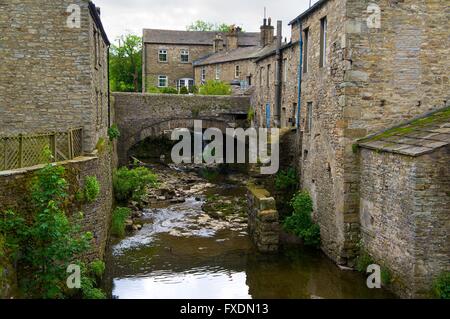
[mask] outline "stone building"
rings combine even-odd
[[[52,131],[66,131],[70,128],[83,127],[83,147],[85,152],[92,152],[99,138],[106,135],[109,122],[108,55],[109,42],[100,19],[100,10],[90,1],[77,0],[53,2],[42,2],[29,0],[3,2],[0,17],[1,40],[0,53],[1,58],[0,71],[0,135],[13,135],[31,133],[46,133]]]
[[[252,103],[256,113],[256,126],[285,126],[290,113],[300,104],[300,117],[298,135],[298,165],[302,187],[310,192],[314,203],[314,218],[321,226],[322,248],[327,255],[339,264],[353,266],[359,251],[360,238],[376,260],[397,272],[399,268],[392,262],[400,249],[393,245],[381,255],[378,251],[382,246],[379,242],[371,243],[361,231],[365,207],[361,198],[379,198],[375,177],[363,178],[361,172],[367,164],[354,149],[360,139],[431,111],[446,107],[450,98],[448,68],[450,61],[449,49],[443,40],[450,36],[450,32],[446,25],[445,1],[423,2],[412,1],[322,0],[290,22],[292,33],[291,43],[282,47],[281,55],[288,65],[281,68],[281,78],[287,83],[281,95],[286,114],[278,125],[274,108],[276,93],[273,87],[276,83],[276,52],[256,59],[256,85]],[[429,259],[438,260],[423,271],[419,257],[409,260],[419,273],[415,284],[399,290],[410,296],[430,285],[432,277],[444,270],[443,261],[449,258],[447,245]],[[435,155],[419,156],[416,161],[424,160],[423,171],[449,160],[447,151],[436,150]],[[409,234],[429,232],[427,239],[437,242],[443,228],[427,229],[430,223],[417,222],[414,229],[405,229]],[[384,223],[395,224],[398,220],[385,206],[380,212]],[[425,253],[427,248],[415,241],[410,241],[407,248],[416,249],[415,257]],[[412,167],[407,156],[397,158],[398,165]],[[396,243],[395,233],[387,231],[384,239]],[[401,206],[403,216],[415,212],[407,206]],[[420,193],[411,193],[411,199],[426,201]],[[450,228],[443,217],[440,227]],[[397,201],[403,200],[401,192],[397,192]],[[438,209],[432,217],[443,216]],[[363,151],[363,156],[368,157],[370,151]],[[441,175],[446,180],[448,186],[448,175]],[[302,56],[300,57],[300,43],[302,43]],[[440,201],[448,201],[448,196]]]
[[[94,203],[76,205],[70,212],[84,211],[82,228],[93,233],[92,250],[85,255],[86,259],[103,258],[108,236],[112,206],[112,168],[114,160],[112,152],[103,152],[96,150],[96,145],[103,140],[108,140],[107,133],[110,122],[108,67],[108,56],[109,42],[100,19],[100,10],[91,1],[79,0],[44,1],[27,0],[0,2],[0,57],[0,159],[5,161],[13,156],[7,154],[27,154],[19,157],[29,157],[31,149],[38,160],[43,148],[48,145],[55,151],[56,158],[66,169],[66,177],[70,182],[69,194],[73,199],[76,192],[84,186],[87,176],[96,176],[102,190]],[[0,212],[10,209],[29,216],[35,212],[29,200],[29,186],[37,171],[42,165],[31,166],[24,163],[20,169],[3,170],[0,165]],[[7,298],[16,295],[12,288],[16,280],[14,269],[3,256],[0,260],[0,296]],[[54,144],[71,145],[75,141],[80,147],[78,155],[60,159],[61,153]],[[70,135],[57,135],[75,129],[82,134],[70,141]],[[7,141],[18,139],[25,142],[7,145]],[[65,136],[61,142],[56,136]],[[55,136],[53,143],[49,136]]]
[[[212,54],[223,49],[228,50],[233,50],[239,48],[245,48],[257,46],[259,39],[259,33],[248,33],[239,31],[226,33],[191,31],[180,31],[164,30],[144,29],[143,34],[143,92],[147,92],[152,87],[172,87],[179,88],[184,86],[188,87],[194,85],[194,77],[193,62],[199,59]]]
[[[406,124],[372,136],[359,142],[360,150],[360,214],[362,243],[366,250],[377,262],[390,271],[392,279],[397,283],[392,287],[402,296],[409,297],[429,297],[429,283],[433,281],[436,275],[449,270],[450,240],[449,236],[450,214],[450,106]]]
[[[275,29],[271,22],[271,18],[263,20],[263,24],[260,29],[260,39],[259,44],[251,47],[234,47],[230,46],[226,47],[220,44],[222,38],[219,34],[214,41],[214,46],[215,50],[214,54],[207,55],[193,62],[194,69],[195,82],[201,84],[207,81],[212,80],[220,81],[237,85],[245,89],[253,85],[255,81],[255,60],[269,51],[274,50],[276,45],[276,38],[274,33]],[[227,37],[239,34],[239,30],[232,30]]]

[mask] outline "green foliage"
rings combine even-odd
[[[84,199],[85,199],[87,203],[93,203],[97,198],[100,192],[100,185],[96,177],[94,176],[88,176],[85,181],[84,190],[83,195],[84,193]]]
[[[66,271],[68,265],[76,262],[76,257],[90,249],[90,242],[93,237],[91,233],[82,232],[80,224],[82,213],[75,222],[70,222],[65,213],[64,209],[67,205],[68,201],[67,189],[68,185],[64,177],[65,171],[63,167],[50,164],[38,171],[32,182],[30,189],[32,203],[36,211],[30,220],[26,220],[13,212],[9,211],[1,213],[0,224],[0,232],[6,240],[6,246],[12,258],[22,266],[22,271],[20,285],[25,295],[32,298],[64,298],[67,294],[66,280],[67,276]]]
[[[218,171],[216,170],[205,168],[200,170],[200,176],[210,182],[215,182],[219,179],[220,175]]]
[[[129,169],[125,167],[122,167],[115,172],[113,180],[113,185],[115,193],[116,200],[123,202],[131,199],[136,201],[140,201],[142,196],[145,194],[146,187],[157,187],[157,175],[153,173],[150,169],[144,167],[140,167],[132,169]]]
[[[114,211],[112,217],[112,219],[111,234],[120,238],[124,237],[125,233],[125,221],[130,217],[131,213],[131,209],[123,207],[117,207]]]
[[[436,298],[443,299],[450,299],[450,272],[445,272],[440,275],[436,279],[433,284],[433,293]]]
[[[102,137],[100,137],[96,145],[96,150],[101,154],[103,154],[105,152],[106,148],[106,142],[104,138]]]
[[[228,32],[232,29],[231,28],[230,26],[224,23],[220,23],[220,24],[208,22],[201,20],[197,20],[190,25],[186,27],[187,32],[188,31],[207,31],[224,32]]]
[[[381,281],[383,285],[389,285],[392,281],[392,276],[389,270],[385,267],[381,267]]]
[[[276,176],[275,185],[276,190],[279,191],[295,191],[298,185],[297,173],[295,169],[293,168],[289,168],[288,170],[284,171],[279,171]]]
[[[147,93],[160,94],[161,92],[159,88],[155,86],[148,86],[147,89]]]
[[[106,267],[104,262],[100,260],[96,259],[98,260],[95,260],[89,264],[89,269],[90,273],[96,277],[97,279],[101,279],[105,271],[105,269]]]
[[[320,227],[312,221],[311,215],[313,210],[312,200],[309,194],[305,191],[296,194],[291,201],[291,205],[294,211],[292,215],[286,218],[284,222],[284,227],[287,231],[292,233],[303,239],[306,246],[320,247],[321,242],[320,235]]]
[[[212,80],[210,80],[200,87],[199,92],[200,95],[231,95],[231,86],[228,84],[224,82]]]
[[[194,94],[198,94],[199,90],[197,86],[193,85],[195,86],[190,86],[189,89],[189,93]]]
[[[185,95],[189,94],[189,91],[187,87],[183,86],[184,87],[181,87],[179,94]]]
[[[247,115],[247,119],[250,124],[251,124],[255,117],[255,112],[253,108],[251,107],[249,107]]]
[[[110,51],[110,81],[111,91],[128,92],[142,92],[142,37],[131,34],[121,36],[118,40],[119,45],[112,45]]]
[[[356,260],[356,270],[363,273],[366,273],[367,269],[370,265],[374,264],[374,260],[373,259],[364,249],[360,249],[360,252]]]
[[[165,94],[178,94],[178,90],[176,88],[172,87],[162,87],[164,88],[159,88],[160,93]]]
[[[116,124],[113,124],[108,130],[108,136],[111,142],[119,138],[121,134]]]

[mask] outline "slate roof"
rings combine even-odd
[[[99,29],[102,36],[107,46],[110,46],[110,42],[104,28],[98,11],[97,12],[97,8],[95,5],[92,1],[89,1],[88,5],[90,13],[98,29]]]
[[[291,25],[295,24],[299,21],[308,16],[317,10],[329,0],[320,0],[315,3],[308,9],[302,13],[294,19],[288,23]]]
[[[402,125],[364,139],[358,142],[358,145],[363,148],[412,156],[414,157],[430,153],[440,148],[450,145],[450,106],[446,108],[436,111],[425,116],[414,120]]]
[[[224,44],[226,44],[226,33],[211,32],[193,31],[160,30],[158,29],[144,29],[143,31],[144,43],[163,44],[197,45],[213,45],[213,41],[218,33],[220,34],[224,40]],[[238,45],[243,47],[254,46],[258,46],[260,41],[260,33],[254,32],[240,32],[238,36]]]
[[[257,60],[270,55],[275,54],[276,50],[276,41],[270,45],[265,47],[244,47],[229,51],[224,51],[216,53],[211,54],[198,60],[194,61],[194,66],[199,66],[229,62],[243,60],[252,59]],[[288,44],[283,43],[282,49],[286,48]]]

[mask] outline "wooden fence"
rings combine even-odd
[[[82,145],[83,139],[83,132],[81,127],[76,129],[70,129],[65,132],[55,132],[43,134],[32,135],[0,136],[0,171],[33,166],[47,162],[45,157],[44,150],[47,146],[51,150],[53,157],[53,161],[56,162],[72,159],[83,154],[83,149]]]

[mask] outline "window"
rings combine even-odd
[[[260,69],[259,78],[259,82],[261,88],[263,85],[263,75],[264,69],[262,66]]]
[[[158,78],[158,87],[167,87],[168,85],[168,77],[164,75],[160,75]]]
[[[206,68],[204,67],[202,67],[201,72],[201,80],[203,84],[206,80]]]
[[[326,66],[327,62],[326,54],[327,46],[327,19],[325,16],[321,21],[321,25],[320,42],[321,40],[320,47],[320,67],[322,67]]]
[[[216,80],[220,80],[221,74],[221,67],[220,65],[216,65],[215,68],[215,78]]]
[[[305,130],[306,133],[310,133],[312,129],[313,115],[313,106],[312,102],[308,102],[307,105],[307,121],[306,125]]]
[[[160,49],[162,50],[159,50],[159,62],[167,62],[168,60],[168,51],[164,49]]]
[[[308,71],[308,55],[309,37],[309,28],[308,28],[304,30],[304,50],[303,73],[307,73]]]
[[[235,67],[235,78],[239,78],[240,76],[240,67],[241,66],[237,65]]]
[[[271,66],[270,63],[267,67],[266,82],[267,87],[270,87],[270,74]]]
[[[284,59],[283,62],[283,67],[284,65],[283,72],[283,82],[286,83],[287,83],[288,67],[288,63],[287,59]]]
[[[189,63],[189,51],[187,50],[181,50],[181,56],[180,58],[182,63]]]
[[[98,38],[96,29],[94,27],[93,31],[94,45],[94,63],[96,70],[98,67],[98,52],[99,54],[98,45]]]

